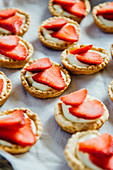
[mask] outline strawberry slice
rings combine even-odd
[[[15,13],[19,10],[15,9],[3,9],[5,10],[0,10],[0,18],[7,18],[12,16],[16,14]]]
[[[43,27],[49,30],[58,30],[63,27],[63,26],[67,24],[67,20],[66,20],[62,18],[58,18],[56,19],[55,19],[49,22],[45,25]]]
[[[80,61],[84,63],[91,64],[101,64],[103,61],[103,59],[100,54],[95,52],[89,51],[90,52],[79,54],[80,55],[76,55],[76,58]]]
[[[64,26],[59,30],[58,31],[51,34],[51,36],[59,39],[71,42],[75,42],[78,41],[79,37],[74,26],[72,25],[66,25]]]
[[[12,129],[20,127],[24,125],[25,125],[25,121],[24,114],[23,110],[18,110],[14,111],[6,116],[4,117],[0,117],[0,128],[4,129],[8,129],[6,128],[10,129],[8,128]]]
[[[36,135],[33,133],[31,125],[31,120],[28,118],[26,118],[25,121],[25,125],[17,129],[4,129],[0,128],[0,138],[4,140],[8,141],[14,144],[16,144],[22,146],[29,146],[35,143],[36,141]]]
[[[73,5],[78,1],[74,0],[54,0],[53,2],[57,4],[66,5]]]
[[[3,79],[0,79],[0,96],[1,94],[3,89],[3,85],[4,85]]]
[[[41,58],[43,59],[38,59],[37,61],[25,68],[25,70],[32,72],[35,72],[42,71],[51,67],[52,65],[50,60],[48,59],[50,58]]]
[[[69,94],[62,97],[60,97],[61,101],[67,105],[72,105],[70,106],[79,105],[82,103],[83,103],[83,102],[85,99],[87,95],[87,89],[81,89],[77,91]]]
[[[80,1],[77,2],[73,5],[62,5],[62,8],[68,12],[77,16],[81,18],[85,17],[86,15],[85,6],[84,2]]]
[[[23,47],[25,46],[21,44],[17,44],[19,45],[17,46],[13,49],[9,51],[7,51],[0,49],[0,52],[1,54],[6,56],[7,57],[12,58],[10,59],[21,61],[26,59],[27,57],[27,51],[25,47]]]
[[[90,48],[94,45],[89,45],[87,46],[75,49],[73,48],[69,50],[70,53],[74,55],[77,54],[85,53],[86,52],[90,49],[92,49]]]
[[[11,50],[16,47],[19,43],[19,37],[18,37],[15,35],[10,35],[8,36],[0,37],[0,49],[7,50]]]
[[[107,5],[98,9],[97,11],[97,15],[109,14],[113,14],[113,2],[112,2]]]
[[[14,15],[16,16],[13,16],[9,18],[5,19],[1,19],[0,22],[0,27],[1,27],[9,31],[11,31],[11,32],[16,34],[19,33],[21,27],[23,20],[22,22],[22,17],[18,16]]]
[[[113,20],[113,14],[103,14],[103,16],[102,14],[103,18],[110,20]]]
[[[79,118],[88,119],[95,119],[101,117],[104,113],[104,109],[103,104],[99,101],[95,99],[95,100],[84,102],[81,104],[77,106],[74,106],[69,108],[69,112],[73,115]]]
[[[61,71],[59,67],[54,66],[50,67],[51,68],[45,70],[42,72],[38,73],[32,77],[34,81],[48,85],[53,88],[57,90],[63,90],[65,87],[65,82],[61,74]]]

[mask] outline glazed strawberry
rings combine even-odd
[[[65,25],[67,24],[67,20],[66,20],[62,18],[58,18],[56,19],[55,19],[49,22],[45,25],[43,27],[49,30],[57,30],[61,28]]]
[[[72,105],[72,106],[76,105],[80,105],[82,102],[83,104],[83,102],[85,99],[87,95],[87,90],[85,89],[81,89],[77,91],[64,96],[60,98],[62,102],[66,104],[67,105]]]
[[[112,2],[107,5],[98,9],[97,11],[97,15],[109,14],[113,14],[113,2]]]
[[[66,5],[72,5],[76,3],[76,0],[54,0],[53,2],[57,4]]]
[[[52,65],[50,60],[48,59],[50,58],[41,58],[43,59],[38,59],[37,61],[25,68],[25,70],[32,72],[35,72],[42,71],[51,67]]]
[[[15,16],[17,15],[13,16],[9,18],[5,19],[1,19],[0,22],[0,27],[1,27],[9,31],[11,31],[11,32],[16,34],[19,33],[22,23],[22,18],[19,16]]]
[[[88,119],[95,119],[101,117],[104,113],[104,108],[103,104],[99,101],[95,99],[95,100],[84,102],[81,104],[77,106],[74,106],[69,108],[69,112],[73,115],[79,118]]]
[[[50,67],[51,68],[45,70],[45,71],[39,73],[33,76],[32,79],[37,82],[45,84],[57,90],[63,90],[65,87],[65,82],[61,74],[60,68],[55,66],[54,66]]]
[[[3,79],[0,79],[0,96],[1,94],[2,93],[4,84]]]
[[[0,49],[0,52],[1,54],[6,56],[7,57],[12,58],[10,59],[21,61],[26,59],[27,57],[27,51],[25,47],[23,47],[25,46],[21,44],[17,44],[19,45],[17,46],[13,49],[9,51],[7,51]]]
[[[70,49],[69,52],[74,55],[77,54],[85,53],[86,52],[90,49],[92,49],[90,48],[94,45],[89,45],[87,46],[75,49]]]
[[[76,34],[76,30],[74,26],[72,25],[66,25],[64,26],[59,30],[58,31],[51,34],[51,36],[59,39],[71,42],[74,42],[78,41],[79,37],[77,33]]]
[[[102,17],[109,20],[113,20],[113,14],[105,14],[101,16],[104,16]]]
[[[19,37],[18,37],[15,35],[8,35],[10,36],[6,36],[0,37],[0,49],[7,50],[11,50],[16,47],[19,43]]]
[[[0,128],[3,129],[13,129],[18,128],[24,125],[25,125],[25,123],[24,112],[21,110],[18,110],[14,111],[6,116],[4,117],[0,117]]]
[[[101,64],[103,61],[103,59],[100,54],[95,52],[89,51],[90,52],[79,54],[80,55],[76,55],[76,58],[80,61],[84,63],[91,64]]]
[[[15,144],[22,146],[29,146],[35,143],[36,141],[36,137],[32,130],[31,124],[31,120],[28,118],[26,118],[25,121],[25,125],[17,129],[1,129],[0,127],[0,138],[7,141],[12,143]]]
[[[15,9],[3,9],[5,10],[0,10],[0,18],[7,18],[12,16],[16,14],[15,13],[19,10]]]

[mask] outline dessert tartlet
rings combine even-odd
[[[0,71],[0,106],[3,105],[8,98],[11,92],[12,86],[11,82],[4,73]]]
[[[69,46],[78,42],[80,35],[80,27],[78,23],[77,22],[67,18],[63,17],[54,17],[46,20],[42,23],[38,31],[38,34],[39,38],[43,45],[47,46],[48,47],[57,50],[63,50],[67,48]]]
[[[103,69],[108,63],[110,59],[109,55],[105,49],[93,47],[93,45],[85,45],[81,44],[83,45],[76,45],[72,46],[69,48],[64,50],[61,55],[61,61],[64,66],[73,74],[91,74],[99,71]]]
[[[74,20],[78,22],[79,23],[87,16],[91,9],[90,2],[87,0],[49,0],[49,9],[50,13],[54,16],[61,16],[69,18]]]
[[[79,132],[75,134],[69,139],[65,149],[64,152],[65,157],[68,164],[73,170],[103,170],[101,169],[112,170],[113,168],[113,137],[109,134],[108,133],[100,134],[98,131],[94,130],[93,131]]]
[[[34,113],[28,109],[22,108],[13,108],[15,109],[11,109],[4,111],[3,110],[0,114],[0,149],[1,149],[12,154],[17,154],[27,152],[37,141],[40,137],[42,130],[42,125],[39,117],[38,117],[36,113]]]
[[[29,27],[30,23],[30,18],[29,14],[22,10],[17,8],[8,8],[0,10],[0,35],[10,35],[14,34],[16,35],[23,36],[27,31]]]
[[[94,7],[92,11],[92,14],[95,22],[98,27],[103,31],[109,33],[113,33],[113,2],[105,2],[107,3],[100,4]]]
[[[1,67],[12,68],[21,68],[28,62],[31,57],[33,53],[33,46],[29,43],[20,37],[16,35],[7,35],[9,36],[4,36],[0,37],[0,65]]]
[[[66,69],[62,69],[64,68],[59,64],[49,60],[49,58],[43,58],[41,59],[30,61],[25,66],[21,72],[21,80],[22,84],[28,93],[29,93],[35,97],[40,98],[49,98],[56,97],[62,94],[68,87],[71,81],[71,78],[69,74]]]
[[[70,133],[75,133],[78,131],[82,131],[99,129],[109,117],[109,113],[105,105],[100,101],[94,97],[92,96],[87,95],[87,90],[85,89],[81,89],[77,91],[64,96],[60,98],[60,100],[55,106],[54,112],[56,121],[61,128],[65,131],[69,132]]]

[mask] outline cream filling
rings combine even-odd
[[[91,65],[87,64],[83,63],[76,58],[77,53],[76,55],[74,55],[68,52],[67,57],[69,63],[73,65],[75,65],[81,67],[87,67]],[[91,51],[91,52],[95,52],[101,55],[102,58],[106,58],[107,56],[107,55],[97,51],[93,50],[88,50],[88,52]]]
[[[79,151],[78,145],[77,148],[77,156],[79,159],[80,160],[88,167],[94,170],[103,170],[94,164],[93,165],[93,161],[92,163],[91,160],[89,158],[89,154],[87,153],[83,153],[85,152]],[[78,143],[81,142],[82,142],[88,139],[91,139],[98,136],[94,134],[90,134],[85,136],[84,136],[79,139]]]
[[[2,96],[7,93],[7,83],[5,78],[1,73],[0,75],[0,79],[3,79],[3,89],[1,95]]]
[[[98,17],[102,23],[104,23],[105,26],[113,27],[113,20],[109,20],[104,18],[104,17],[100,15],[99,17],[98,15]]]

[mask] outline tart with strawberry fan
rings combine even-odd
[[[38,34],[39,38],[43,45],[44,45],[50,48],[57,50],[63,50],[67,48],[69,46],[78,42],[80,35],[80,28],[78,23],[77,22],[67,18],[63,17],[52,17],[54,18],[50,18],[42,22],[41,26],[39,27]]]
[[[103,3],[98,5],[94,7],[93,8],[92,13],[94,20],[95,24],[104,32],[111,33],[113,33],[113,2],[105,2],[107,3]]]
[[[12,86],[11,82],[4,73],[0,71],[0,106],[4,104],[8,98],[11,92]]]
[[[85,45],[81,44],[83,45],[75,45],[71,46],[67,49],[64,50],[61,54],[61,61],[64,66],[73,74],[92,74],[101,70],[107,65],[110,59],[109,55],[106,50],[105,50],[101,48],[97,48],[92,45]]]
[[[15,34],[16,35],[23,36],[27,31],[29,27],[30,23],[30,17],[28,13],[20,9],[16,8],[7,8],[0,10],[0,35],[11,35]]]
[[[79,23],[87,16],[91,9],[90,2],[87,0],[82,0],[84,1],[78,0],[80,1],[73,0],[69,1],[71,0],[49,0],[49,4],[48,5],[50,13],[54,16],[60,16],[69,18],[78,22]]]
[[[33,48],[32,44],[31,44],[20,37],[16,35],[9,35],[7,36],[1,36],[0,39],[0,65],[1,67],[12,68],[21,68],[28,62],[31,57],[33,53]]]
[[[61,97],[60,96],[60,101],[57,103],[56,103],[54,111],[56,121],[61,128],[65,131],[69,133],[75,133],[79,131],[83,131],[99,129],[109,117],[109,113],[105,105],[100,101],[94,97],[89,95],[87,95],[87,90],[85,89],[81,89],[79,90],[74,92]]]

